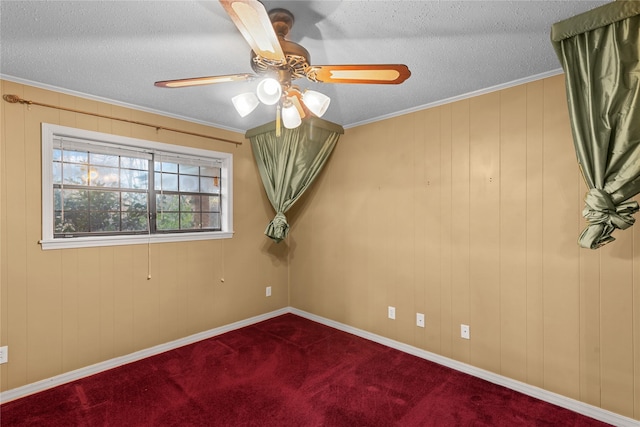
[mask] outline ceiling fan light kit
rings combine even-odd
[[[318,117],[322,117],[329,107],[330,101],[329,97],[319,92],[311,90],[306,90],[303,95],[302,99],[305,105],[312,113]]]
[[[301,116],[297,109],[292,102],[288,101],[284,105],[282,109],[282,121],[285,128],[289,129],[293,129],[298,127],[302,123]]]
[[[232,98],[232,103],[241,117],[248,116],[259,104],[258,100],[264,104],[277,106],[276,122],[280,124],[280,116],[285,127],[290,129],[298,127],[307,113],[320,117],[326,113],[331,99],[318,91],[306,90],[302,94],[297,86],[292,86],[291,81],[304,77],[309,81],[321,83],[366,84],[400,84],[410,77],[411,73],[406,65],[400,64],[315,65],[310,65],[310,53],[302,46],[285,38],[293,25],[294,17],[287,9],[274,9],[268,12],[259,0],[219,0],[222,6],[252,49],[251,67],[256,74],[240,74],[159,81],[154,84],[159,87],[174,88],[238,81],[252,80],[257,77],[264,77],[257,85],[256,93],[243,93]]]
[[[263,104],[268,105],[273,105],[280,101],[282,94],[282,88],[281,84],[278,80],[269,77],[264,79],[258,84],[257,89],[257,97]]]
[[[237,95],[232,98],[232,102],[237,111],[241,117],[244,117],[251,113],[259,105],[259,101],[256,95],[252,92],[248,92]]]

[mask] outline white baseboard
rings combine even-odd
[[[234,330],[260,322],[284,314],[289,313],[290,309],[287,307],[281,309],[246,319],[216,328],[205,331],[139,351],[58,375],[53,377],[19,387],[0,393],[0,403],[3,403],[70,382],[158,354],[206,339]]]
[[[0,393],[0,402],[3,403],[92,375],[101,372],[209,338],[285,314],[290,313],[398,350],[468,374],[505,387],[555,405],[618,427],[640,427],[640,422],[624,416],[515,380],[415,347],[366,331],[291,307],[287,307],[270,312],[169,342],[72,371]]]
[[[421,349],[366,331],[328,319],[295,308],[289,307],[290,312],[297,315],[334,328],[398,350],[436,363],[510,389],[569,410],[618,427],[640,427],[640,422],[613,412],[566,397],[498,374]]]

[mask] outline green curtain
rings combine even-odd
[[[281,128],[281,136],[276,136],[276,126],[274,122],[247,131],[245,137],[250,139],[253,151],[266,193],[276,213],[275,217],[266,227],[265,234],[273,240],[278,243],[287,236],[289,228],[285,214],[310,186],[327,161],[344,129],[338,125],[315,117],[305,118],[299,127],[294,129]]]
[[[636,221],[632,215],[639,210],[638,202],[628,200],[640,192],[640,1],[616,1],[553,25],[551,31],[552,43],[564,70],[571,125],[578,162],[589,191],[586,196],[583,214],[589,224],[578,239],[580,246],[595,249],[614,240],[611,234],[616,229],[626,229]]]

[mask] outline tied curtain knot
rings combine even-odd
[[[283,212],[278,212],[274,218],[270,222],[267,226],[265,233],[266,235],[278,243],[284,239],[288,235],[289,225],[286,217]]]
[[[595,249],[615,240],[611,235],[616,228],[621,229],[625,229],[633,225],[635,221],[632,215],[639,210],[639,205],[636,201],[625,202],[615,205],[610,196],[606,191],[594,188],[587,193],[585,200],[585,207],[583,211],[583,215],[590,225],[583,231],[579,239],[580,246],[591,249]]]
[[[640,45],[640,1],[619,1],[610,2],[581,14],[556,23],[552,27],[552,43],[564,70],[569,114],[576,155],[585,183],[590,190],[585,199],[586,205],[583,214],[589,224],[578,240],[579,246],[595,249],[614,240],[610,234],[618,228],[622,230],[633,225],[634,219],[631,215],[638,211],[638,203],[628,201],[640,192],[640,163],[638,159],[638,142],[640,138]]]

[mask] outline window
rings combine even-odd
[[[140,243],[229,238],[232,234],[232,158],[230,154],[123,137],[42,123],[43,238],[41,242],[43,249],[131,244]]]

